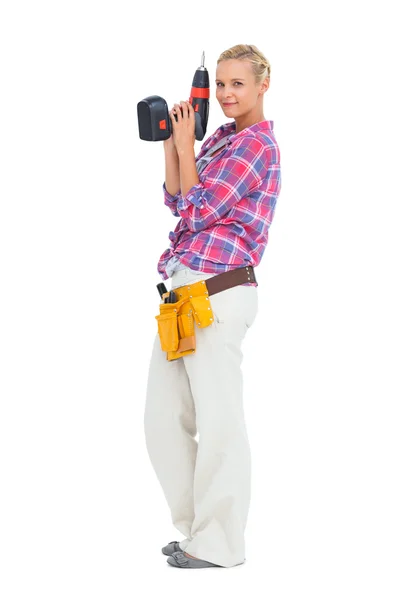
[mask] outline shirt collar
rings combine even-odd
[[[246,135],[250,132],[255,132],[262,131],[273,130],[274,122],[273,120],[263,120],[265,121],[258,122],[236,133],[236,122],[234,121],[221,125],[219,129],[221,133],[218,137],[222,137],[228,134],[228,143],[232,143],[233,140]]]
[[[213,135],[209,137],[202,147],[198,158],[201,158],[206,151],[223,137],[228,136],[227,145],[231,144],[236,139],[246,135],[250,132],[265,131],[273,131],[274,120],[265,120],[254,124],[244,129],[238,133],[236,133],[236,122],[234,121],[229,122],[222,125],[215,131]]]

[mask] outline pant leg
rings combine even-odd
[[[148,373],[144,422],[146,445],[151,462],[162,488],[171,513],[172,523],[186,538],[179,542],[183,551],[191,539],[191,528],[194,516],[193,482],[198,443],[195,438],[197,434],[195,409],[191,389],[184,362],[182,358],[172,361],[167,361],[166,352],[161,350],[159,334],[156,332]],[[190,269],[183,269],[174,272],[171,278],[171,289],[213,276],[213,274],[195,272]]]
[[[243,406],[243,380],[241,368],[242,358],[241,344],[256,315],[258,302],[257,288],[252,286],[237,286],[209,297],[215,318],[212,325],[203,329],[196,329],[196,354],[183,357],[192,390],[196,412],[199,441],[194,476],[194,518],[191,530],[191,540],[185,547],[186,552],[196,557],[227,567],[242,563],[245,559],[245,542],[244,535],[249,510],[251,486],[251,457]]]
[[[158,332],[155,337],[148,375],[144,421],[146,445],[150,459],[170,509],[173,524],[185,537],[182,548],[191,536],[191,526],[194,518],[193,477],[197,451],[195,410],[189,382],[182,359],[167,361],[165,352],[161,350]]]

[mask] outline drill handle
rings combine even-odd
[[[207,97],[205,98],[191,97],[190,101],[195,110],[195,136],[196,140],[203,140],[206,133],[208,121],[209,111],[209,101]]]
[[[196,140],[201,140],[204,138],[205,132],[204,123],[203,125],[202,119],[200,114],[196,112],[195,115],[195,136]]]

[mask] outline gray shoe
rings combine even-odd
[[[175,552],[180,551],[178,552],[182,552],[182,548],[179,546],[179,542],[177,541],[172,541],[162,548],[163,555],[164,554],[170,556]]]
[[[220,567],[222,566],[200,559],[195,559],[185,556],[184,551],[176,551],[171,554],[167,560],[169,564],[175,567],[188,568],[195,568],[216,567]]]

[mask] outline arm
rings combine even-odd
[[[196,162],[194,151],[194,147],[188,147],[178,152],[179,164],[180,178],[181,192],[182,196],[186,195],[193,186],[199,183],[199,179],[197,171]]]
[[[168,191],[172,196],[176,195],[180,190],[180,177],[179,160],[177,151],[173,142],[169,141],[173,138],[169,138],[171,139],[164,141],[165,161],[165,184]]]
[[[165,183],[163,184],[164,200],[165,205],[169,207],[174,216],[180,216],[176,209],[177,200],[181,198],[180,187],[180,181],[179,160],[175,145],[169,140],[164,141],[165,161]]]
[[[177,201],[176,209],[179,215],[184,218],[190,231],[195,232],[200,231],[209,227],[220,219],[231,210],[233,206],[259,186],[263,179],[267,177],[269,167],[267,158],[268,154],[268,149],[262,141],[256,137],[244,136],[232,145],[224,157],[211,163],[204,181],[196,183],[183,195]],[[183,166],[180,158],[180,165],[181,171]],[[191,176],[186,174],[187,179]]]

